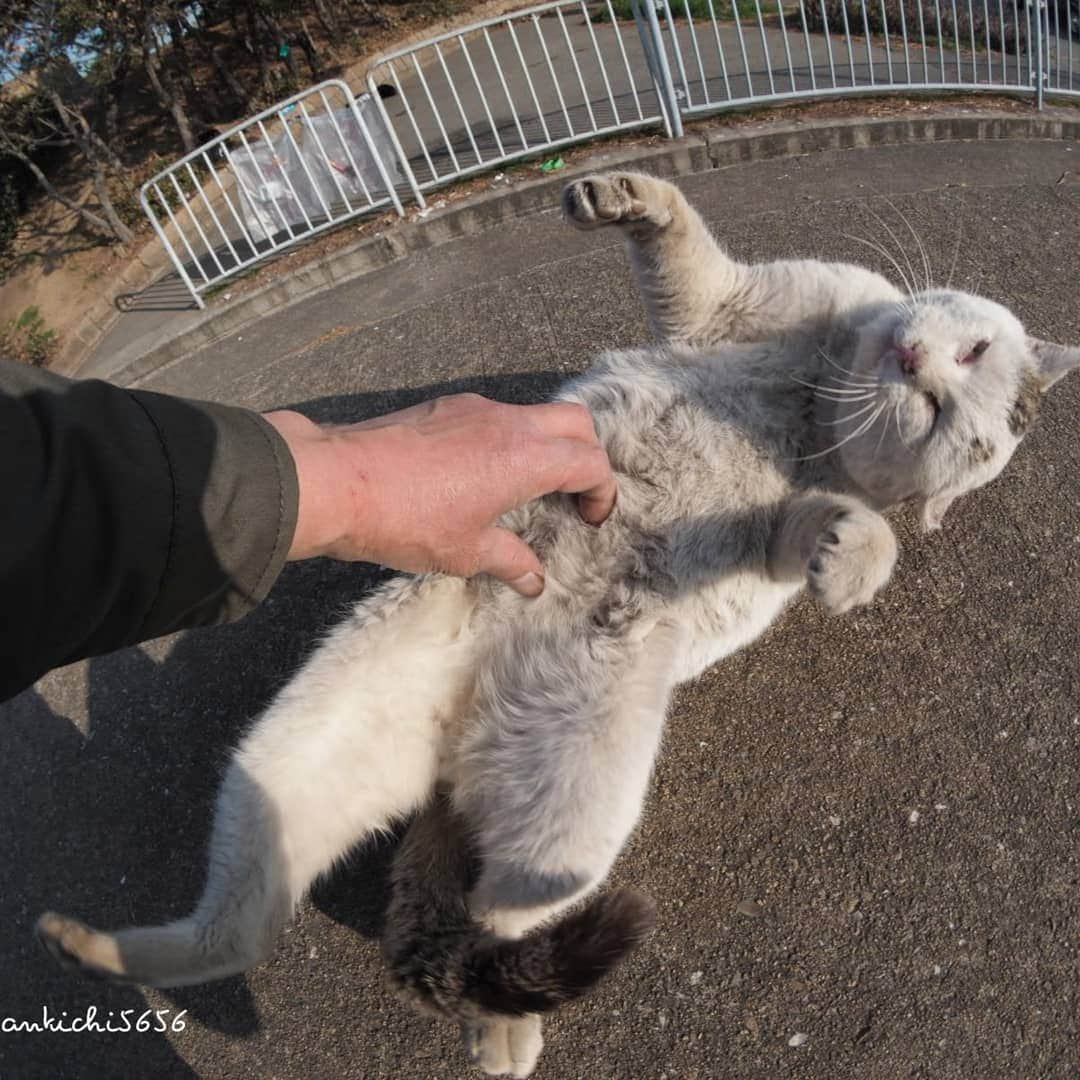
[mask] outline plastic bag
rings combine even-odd
[[[249,148],[232,151],[229,158],[242,199],[246,226],[253,239],[259,241],[283,232],[307,232],[313,226],[315,219],[325,216],[314,185],[308,178],[300,161],[299,147],[283,132],[270,142],[262,140],[249,144]]]
[[[402,180],[397,159],[374,101],[366,94],[355,100],[371,141],[365,136],[352,109],[346,106],[331,113],[289,116],[290,131],[273,136],[269,143],[264,139],[249,143],[249,148],[232,151],[228,156],[242,197],[246,227],[254,240],[259,241],[283,232],[304,233],[331,218],[342,217],[385,197],[388,192],[371,148],[378,152],[391,185]]]
[[[343,196],[355,206],[378,201],[388,193],[371,148],[375,147],[391,185],[403,180],[391,142],[385,132],[380,114],[370,96],[366,94],[357,99],[357,106],[370,140],[366,138],[352,110],[348,106],[332,112],[304,118],[302,152],[321,194],[328,204],[343,202]]]

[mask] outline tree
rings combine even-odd
[[[82,222],[124,243],[132,241],[133,235],[116,211],[105,180],[104,169],[89,140],[83,137],[77,141],[70,132],[77,122],[69,118],[66,122],[58,118],[46,96],[38,94],[25,97],[14,105],[9,104],[0,111],[0,155],[6,155],[21,163],[34,178],[47,196],[75,213]],[[101,211],[96,212],[59,190],[38,164],[36,158],[43,150],[65,148],[74,146],[90,156],[86,159],[91,166],[91,182]]]
[[[134,238],[115,208],[109,189],[110,175],[124,182],[125,170],[117,152],[95,131],[87,115],[88,86],[71,61],[72,53],[89,46],[78,23],[82,10],[61,0],[24,0],[11,9],[0,26],[0,71],[7,79],[0,121],[0,152],[20,162],[48,196],[79,215],[80,220],[124,243]],[[74,150],[85,166],[99,206],[96,212],[60,191],[44,172],[37,159],[44,150]]]

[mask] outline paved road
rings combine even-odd
[[[801,601],[763,641],[679,693],[642,827],[614,875],[657,898],[658,933],[600,992],[552,1021],[539,1077],[859,1080],[1069,1078],[1080,1073],[1077,972],[1080,931],[1080,716],[1077,635],[1080,606],[1080,379],[1059,388],[1004,479],[952,511],[944,532],[923,538],[902,518],[903,561],[894,582],[872,610],[830,621]],[[366,847],[316,890],[269,963],[244,978],[168,994],[75,981],[54,971],[29,937],[35,914],[52,906],[106,925],[182,913],[197,896],[214,787],[228,747],[339,611],[373,584],[367,570],[315,564],[290,568],[265,606],[242,624],[167,640],[57,672],[0,711],[0,1018],[145,1008],[188,1009],[184,1032],[116,1035],[0,1035],[0,1077],[417,1079],[468,1075],[452,1031],[397,1004],[384,987],[376,945],[390,843]],[[447,390],[470,388],[511,400],[536,400],[601,349],[643,341],[646,332],[618,242],[566,230],[554,210],[439,248],[307,302],[156,376],[146,385],[262,407],[292,402],[320,419],[362,417]],[[1037,333],[1080,341],[1075,252],[1080,231],[1080,144],[995,143],[848,151],[747,165],[685,178],[684,187],[739,256],[761,258],[805,251],[852,259],[864,250],[844,233],[893,244],[874,213],[906,235],[885,195],[924,238],[936,275],[967,282],[1014,306]],[[759,918],[737,913],[742,900],[760,904]]]

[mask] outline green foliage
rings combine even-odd
[[[59,341],[56,331],[48,328],[37,307],[29,306],[19,316],[0,328],[0,354],[6,358],[38,366],[45,365],[56,351]]]

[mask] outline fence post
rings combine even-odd
[[[140,205],[169,256],[180,278],[186,286],[199,310],[205,309],[206,305],[187,272],[182,261],[178,255],[149,204],[147,190],[153,181],[148,181],[140,187],[139,197]]]
[[[1036,83],[1035,92],[1037,109],[1042,110],[1044,106],[1044,77],[1043,22],[1043,12],[1046,7],[1045,0],[1027,0],[1034,6],[1035,38],[1035,50],[1036,56],[1035,77]],[[1028,42],[1029,50],[1032,44]]]
[[[391,141],[397,158],[417,205],[422,209],[427,207],[414,173],[405,154],[381,97],[371,68],[367,73],[366,82],[369,93],[377,109],[384,128]],[[404,212],[394,195],[399,213],[404,217]]]
[[[681,138],[683,134],[681,113],[675,92],[662,33],[657,15],[657,6],[665,0],[631,0],[633,13],[664,119],[666,132],[670,138]],[[645,9],[645,14],[640,10],[643,4]]]

